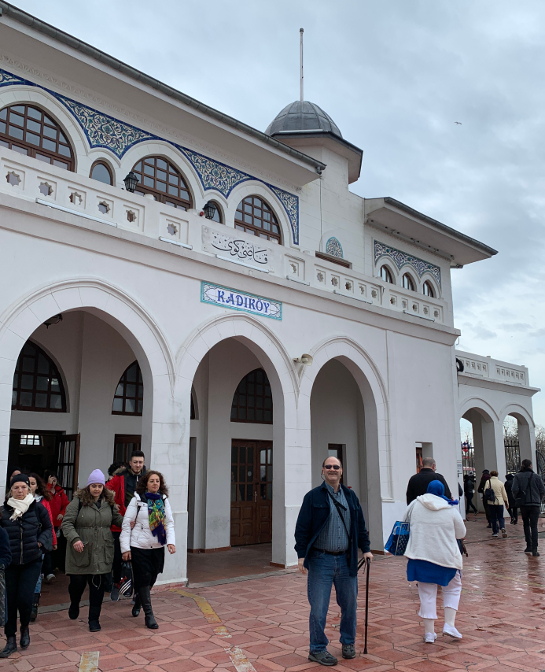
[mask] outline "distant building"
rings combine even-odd
[[[236,545],[272,542],[271,562],[282,566],[295,564],[293,528],[304,493],[320,482],[320,464],[329,453],[341,458],[345,466],[344,481],[362,500],[376,550],[405,508],[405,489],[418,455],[433,455],[454,491],[461,464],[459,418],[476,410],[487,467],[502,466],[501,415],[515,411],[528,428],[524,455],[533,453],[531,394],[526,369],[498,363],[453,349],[459,332],[454,329],[450,269],[490,258],[495,250],[390,198],[363,199],[348,190],[360,175],[362,151],[343,138],[337,124],[315,104],[296,102],[283,109],[264,134],[212,109],[4,3],[0,24],[0,461],[3,470],[16,465],[40,471],[53,466],[70,493],[94,470],[128,458],[135,447],[145,450],[147,465],[165,472],[177,526],[177,554],[167,560],[166,580],[186,579],[186,551],[220,551]],[[464,361],[459,407],[456,357]]]

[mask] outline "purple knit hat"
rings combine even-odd
[[[90,475],[87,482],[87,486],[94,484],[100,484],[105,485],[105,477],[103,473],[100,469],[95,469]]]

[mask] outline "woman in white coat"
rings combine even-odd
[[[458,639],[463,637],[455,626],[455,619],[459,604],[462,584],[461,583],[462,555],[456,540],[465,538],[466,528],[456,506],[457,501],[450,501],[444,494],[444,486],[440,481],[434,480],[429,483],[426,494],[420,496],[409,505],[404,520],[410,522],[410,534],[405,556],[409,559],[407,567],[407,577],[409,581],[417,581],[420,600],[419,616],[423,619],[425,631],[424,642],[433,643],[437,637],[434,631],[434,623],[437,618],[436,601],[438,585],[442,586],[445,622],[442,633]]]
[[[142,607],[144,609],[146,626],[151,629],[159,629],[152,610],[150,591],[164,567],[164,550],[165,544],[171,554],[175,553],[175,537],[173,516],[168,499],[168,490],[161,472],[150,470],[138,482],[134,497],[130,502],[124,517],[120,541],[123,561],[131,560],[135,593],[135,602],[132,612],[132,616],[138,616]]]

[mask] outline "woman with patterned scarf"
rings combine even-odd
[[[175,553],[175,541],[174,522],[168,498],[168,491],[162,473],[151,470],[140,478],[136,487],[135,495],[128,506],[124,517],[120,541],[123,561],[132,561],[133,582],[135,593],[135,603],[131,614],[136,617],[140,614],[140,609],[144,609],[146,627],[157,630],[158,626],[152,611],[150,591],[164,566],[164,550],[165,544],[171,554]]]

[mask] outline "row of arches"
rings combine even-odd
[[[408,272],[407,272],[402,275],[400,284],[405,289],[416,292],[419,284],[415,277]],[[379,274],[381,279],[385,282],[396,285],[396,283],[392,269],[384,263],[380,268]],[[438,294],[429,280],[425,280],[422,284],[421,291],[424,295],[434,299]]]
[[[36,105],[26,104],[15,104],[0,109],[0,146],[72,172],[76,171],[76,153],[68,134],[52,116]],[[155,200],[175,208],[187,211],[195,207],[195,199],[186,177],[166,156],[150,155],[140,158],[131,168],[138,181],[135,192],[143,196],[151,195]],[[282,243],[281,226],[273,207],[260,196],[253,194],[240,200],[234,216],[235,228],[275,243]],[[91,165],[89,177],[109,186],[115,186],[124,178],[116,179],[114,166],[105,158],[99,158]],[[219,223],[225,223],[224,206],[213,199],[210,218]]]

